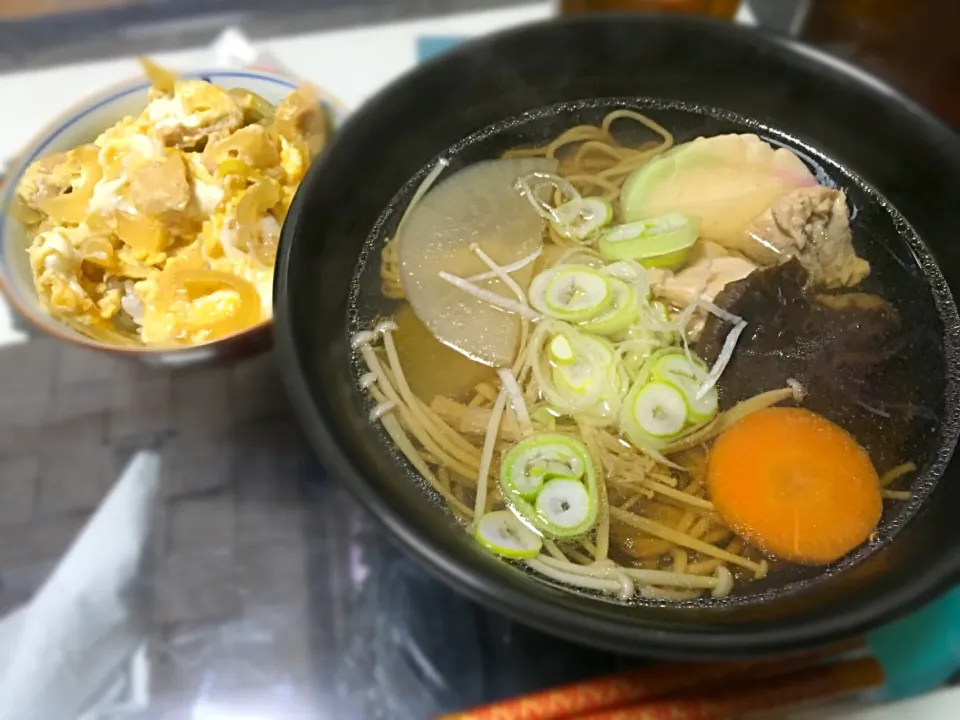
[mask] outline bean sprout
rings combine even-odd
[[[465,279],[451,274],[445,271],[441,271],[437,274],[444,280],[475,297],[499,308],[518,315],[533,322],[539,321],[542,316],[523,304],[479,287]]]
[[[533,253],[519,260],[504,266],[500,266],[499,270],[506,274],[515,272],[525,267],[536,260],[542,253],[542,248],[539,248]],[[501,273],[495,270],[485,272],[467,277],[466,280],[474,283],[499,277]]]

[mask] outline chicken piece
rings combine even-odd
[[[830,288],[853,287],[869,274],[870,264],[857,256],[853,247],[846,198],[839,190],[817,186],[797,189],[781,197],[750,226],[741,251],[750,259],[764,266],[779,264],[796,257],[808,273],[808,285],[815,287]]]
[[[154,161],[137,169],[130,179],[129,198],[138,212],[162,218],[170,214],[177,215],[183,213],[189,204],[192,196],[191,187],[181,153],[175,151],[165,155],[162,159]]]
[[[214,142],[228,136],[242,126],[244,119],[243,111],[239,108],[233,98],[221,89],[203,80],[183,80],[176,82],[173,96],[156,93],[144,112],[155,129],[157,138],[166,146],[192,150],[201,149],[207,142]]]
[[[132,205],[131,212],[117,213],[113,216],[117,234],[126,244],[143,252],[142,259],[162,250],[177,238],[193,238],[200,229],[201,219],[193,202],[193,190],[182,155],[177,151],[169,151],[162,159],[150,161],[136,169],[131,175],[129,186],[125,193]]]
[[[675,274],[664,271],[650,272],[651,288],[654,295],[676,307],[685,307],[699,298],[712,301],[727,284],[742,279],[758,268],[754,264],[742,258],[734,256],[705,256]]]
[[[290,142],[299,141],[306,143],[311,156],[315,156],[326,143],[328,129],[326,112],[315,92],[309,86],[304,86],[290,94],[278,103],[275,114],[275,124],[280,135]]]
[[[711,301],[730,283],[743,279],[757,269],[755,265],[741,257],[730,254],[728,250],[719,244],[700,239],[691,250],[688,265],[675,274],[666,270],[648,269],[651,291],[654,296],[677,308],[683,309],[699,299]],[[686,324],[685,333],[689,339],[694,340],[701,334],[707,314],[703,309],[697,309]]]

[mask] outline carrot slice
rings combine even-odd
[[[820,415],[804,409],[772,407],[754,413],[740,420],[719,436],[710,452],[707,471],[707,487],[714,506],[730,528],[753,544],[777,557],[805,564],[826,564],[838,559],[864,541],[875,528],[882,511],[879,477],[868,455],[849,433]]]

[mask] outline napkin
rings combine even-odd
[[[156,451],[140,451],[131,459],[107,497],[42,588],[28,604],[0,621],[0,720],[74,720],[114,685],[119,669],[133,658],[147,631],[149,594],[140,579],[157,508],[160,462]]]

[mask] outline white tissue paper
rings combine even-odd
[[[129,462],[112,490],[49,578],[30,603],[0,621],[0,720],[75,720],[96,704],[116,686],[118,675],[138,656],[147,630],[149,590],[142,585],[141,571],[151,535],[158,497],[160,460],[154,451],[141,451]]]
[[[227,67],[238,67],[257,70],[263,70],[274,73],[292,75],[290,71],[271,53],[255,46],[239,28],[232,27],[225,30],[211,45],[211,50],[218,66]]]

